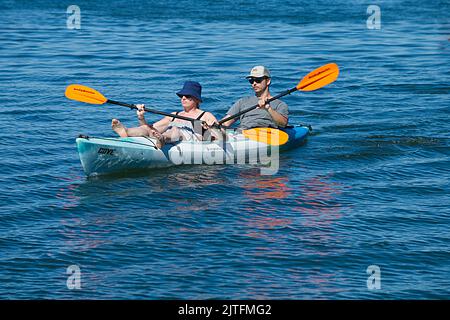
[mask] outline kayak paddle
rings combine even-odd
[[[251,129],[247,129],[242,131],[245,137],[252,140],[265,143],[266,144],[274,146],[284,145],[289,139],[289,135],[285,132],[281,130],[273,128],[253,128]]]
[[[65,96],[69,99],[90,104],[99,104],[99,105],[107,103],[127,107],[131,109],[137,109],[136,105],[112,100],[107,98],[96,90],[86,86],[77,84],[73,84],[66,87]],[[242,132],[245,137],[252,140],[276,146],[286,143],[288,139],[288,135],[281,130],[269,128],[255,128],[257,129],[243,130]],[[198,121],[205,123],[204,121],[194,119],[178,115],[147,108],[144,108],[145,111],[156,114],[177,118],[191,122]]]
[[[101,93],[96,90],[86,86],[77,84],[72,84],[67,87],[65,92],[65,96],[69,99],[73,100],[87,103],[92,104],[104,104],[106,103],[123,106],[127,107],[131,109],[137,109],[136,105],[112,100],[105,98]],[[193,122],[194,121],[200,121],[203,123],[204,121],[194,119],[187,117],[182,116],[164,112],[152,109],[144,108],[145,111],[148,112],[171,117]]]
[[[325,86],[335,81],[339,74],[339,69],[336,63],[330,63],[318,68],[314,70],[308,74],[298,83],[296,87],[285,91],[265,101],[269,104],[270,102],[299,90],[300,91],[311,91],[316,90]],[[235,114],[225,118],[219,121],[219,125],[228,121],[236,118],[252,110],[257,108],[259,106],[258,104],[243,110]]]

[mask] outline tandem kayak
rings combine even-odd
[[[81,136],[75,140],[83,169],[87,175],[99,175],[145,169],[166,167],[185,164],[203,164],[207,165],[222,164],[267,164],[278,156],[279,151],[285,151],[300,146],[306,139],[311,129],[305,126],[296,126],[281,129],[289,135],[288,142],[278,147],[271,146],[263,142],[251,140],[238,133],[228,133],[227,139],[222,141],[205,141],[201,142],[183,141],[173,144],[167,144],[160,149],[156,148],[155,139],[147,137],[107,138],[100,138]]]

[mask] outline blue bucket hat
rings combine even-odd
[[[201,95],[202,86],[197,82],[193,81],[186,81],[183,87],[180,91],[176,93],[180,98],[184,95],[187,96],[192,96],[196,98],[201,102],[202,102]]]

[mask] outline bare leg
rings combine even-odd
[[[128,128],[127,131],[128,136],[134,137],[143,136],[154,136],[149,131],[147,126],[139,126],[141,127]]]
[[[128,137],[127,130],[123,125],[118,119],[112,119],[112,129],[121,137]]]
[[[164,145],[166,140],[164,136],[155,129],[152,127],[146,124],[139,127],[132,128],[128,128],[127,131],[128,136],[142,136],[151,137],[156,139],[156,147],[160,149],[161,149],[163,145]]]
[[[112,123],[112,129],[121,137],[133,137],[144,136],[148,136],[152,137],[155,136],[154,131],[151,129],[146,125],[145,125],[138,127],[131,128],[127,128],[118,120],[113,118]]]
[[[180,130],[177,128],[172,128],[162,133],[162,134],[156,131],[151,131],[153,130],[149,129],[150,130],[152,134],[149,136],[156,138],[157,142],[156,141],[156,146],[161,149],[166,143],[177,142],[183,139]]]
[[[156,146],[161,149],[165,143],[176,142],[182,140],[182,135],[180,129],[175,127],[170,129],[166,131],[162,134],[151,128],[147,125],[143,125],[139,127],[130,128],[126,128],[119,120],[113,118],[112,123],[112,129],[121,137],[133,137],[144,136],[153,137],[157,139]]]

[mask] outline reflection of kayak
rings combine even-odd
[[[87,175],[114,173],[132,170],[163,167],[184,164],[244,164],[248,163],[255,164],[261,163],[266,164],[271,156],[278,155],[278,151],[285,151],[301,145],[307,138],[310,128],[302,126],[296,126],[283,129],[289,136],[288,142],[280,147],[274,147],[264,143],[248,139],[241,134],[228,134],[227,141],[212,141],[196,142],[184,141],[174,144],[167,144],[161,149],[156,148],[154,139],[146,137],[108,138],[98,138],[81,136],[76,139],[78,151],[83,168]]]

